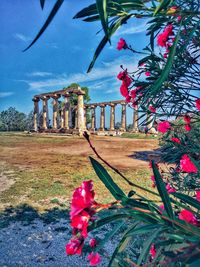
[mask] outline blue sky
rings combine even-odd
[[[34,38],[40,28],[43,24],[55,2],[54,0],[47,0],[44,10],[42,11],[40,5],[39,0],[0,0],[0,23],[1,27],[0,50],[1,63],[0,66],[0,111],[12,106],[16,107],[20,111],[27,113],[30,112],[33,106],[31,98],[36,94],[61,89],[73,82],[79,83],[82,86],[88,86],[90,90],[91,102],[96,102],[122,99],[119,92],[120,83],[116,78],[122,64],[132,70],[137,67],[138,56],[131,54],[127,50],[119,51],[115,48],[120,37],[122,37],[136,49],[140,50],[144,47],[145,39],[145,21],[141,20],[132,20],[116,34],[112,40],[112,45],[105,48],[91,73],[86,74],[87,68],[91,60],[96,47],[103,35],[96,35],[96,33],[101,27],[100,23],[87,23],[80,20],[73,20],[72,17],[82,8],[94,2],[95,1],[83,0],[65,1],[54,20],[39,40],[26,52],[22,52]]]

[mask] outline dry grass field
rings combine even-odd
[[[57,136],[16,133],[0,133],[0,211],[11,205],[14,206],[25,204],[25,203],[41,211],[55,207],[64,208],[68,208],[73,189],[80,185],[82,180],[91,179],[94,181],[94,185],[97,201],[106,202],[112,200],[112,197],[93,171],[89,161],[88,156],[94,156],[86,141],[82,138],[65,136]],[[143,186],[149,188],[151,187],[151,182],[149,178],[151,174],[146,157],[147,154],[158,148],[158,140],[154,139],[135,139],[115,137],[102,137],[92,136],[91,139],[93,144],[102,157],[125,174],[130,180]],[[112,172],[110,172],[115,180],[127,193],[131,188],[120,177]],[[145,192],[138,192],[143,194]]]

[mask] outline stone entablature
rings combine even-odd
[[[95,103],[90,103],[84,104],[84,98],[85,92],[80,88],[68,88],[52,92],[40,94],[33,97],[34,107],[34,131],[38,132],[58,132],[74,134],[82,134],[86,129],[92,133],[101,134],[114,134],[127,131],[126,118],[126,109],[127,103],[123,100],[118,100],[105,102]],[[69,118],[72,118],[72,108],[70,105],[70,97],[76,93],[78,99],[77,106],[74,106],[73,109],[75,117],[74,121],[75,121],[74,125],[70,125]],[[119,130],[115,129],[115,109],[117,105],[121,105],[121,126]],[[138,113],[137,109],[133,109],[133,125],[132,132],[139,132],[138,123]],[[106,117],[105,109],[106,105],[110,107],[110,124],[109,128],[105,131],[105,115]],[[48,103],[49,99],[53,101],[53,111],[52,126],[50,129],[49,122],[49,112]],[[39,128],[39,103],[40,99],[42,102],[42,128]],[[100,107],[100,115],[99,122],[100,126],[98,129],[96,123],[97,120],[96,109]],[[59,109],[58,100],[63,96],[64,103],[63,107]],[[87,128],[86,117],[89,112],[91,120],[89,127]]]

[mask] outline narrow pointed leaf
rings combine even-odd
[[[180,193],[174,192],[176,193],[173,193],[171,194],[185,202],[186,203],[196,208],[196,209],[200,210],[200,202],[190,196]]]
[[[168,193],[166,189],[165,183],[164,183],[162,178],[154,162],[152,162],[153,171],[157,187],[159,194],[162,200],[166,211],[168,215],[172,220],[174,217],[173,209],[172,208],[170,199]]]
[[[40,0],[40,4],[42,9],[44,8],[45,0]]]
[[[89,157],[93,167],[97,175],[107,188],[115,198],[115,199],[120,200],[121,200],[122,197],[126,197],[125,193],[123,192],[113,180],[104,167],[97,161],[91,157]]]
[[[107,0],[96,0],[96,4],[98,11],[101,21],[102,26],[106,37],[109,39],[108,32],[108,22],[107,7]]]
[[[22,51],[25,52],[27,50],[37,41],[47,28],[51,22],[61,6],[63,4],[64,0],[57,0],[57,1],[54,6],[49,15],[46,21],[34,39],[29,46],[25,49]]]

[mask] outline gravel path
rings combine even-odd
[[[0,229],[0,267],[21,267],[19,266],[38,267],[42,266],[49,267],[84,267],[89,266],[89,262],[86,260],[87,256],[67,256],[65,253],[65,246],[68,241],[70,237],[70,230],[69,221],[60,218],[59,222],[46,224],[41,219],[36,219],[27,225],[27,222],[18,222],[20,221],[13,222],[4,228]],[[113,250],[113,241],[107,244],[107,248],[109,248],[109,251]],[[102,259],[101,267],[107,266],[107,263],[105,259]],[[101,232],[101,238],[103,235]]]

